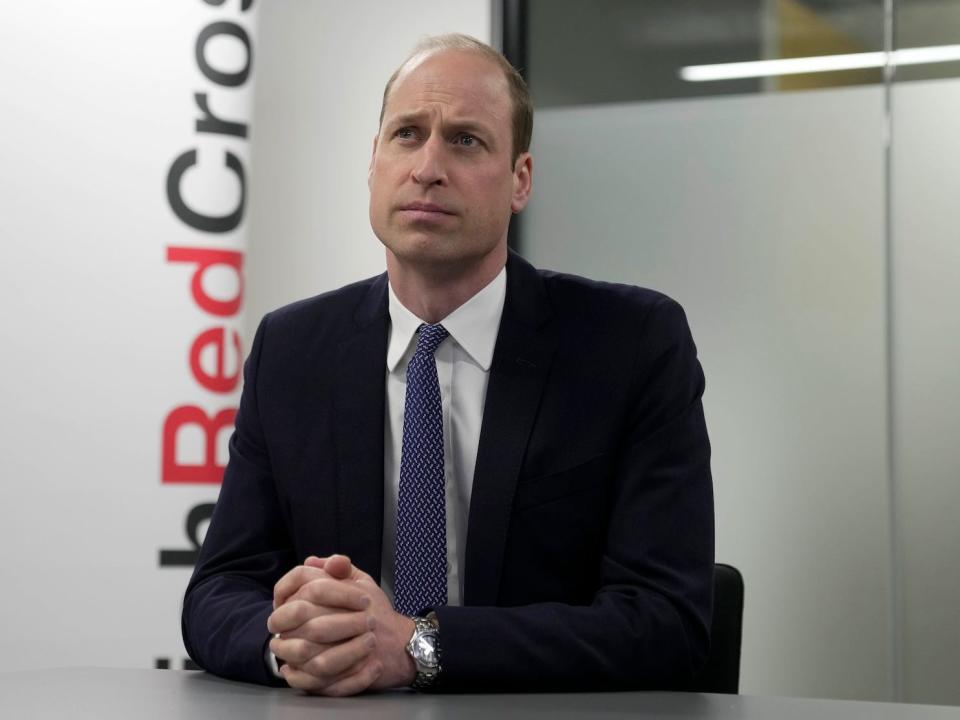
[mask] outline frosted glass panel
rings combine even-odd
[[[895,85],[893,93],[893,263],[896,475],[901,584],[904,699],[915,702],[960,704],[960,676],[957,671],[957,657],[960,650],[960,451],[960,207],[957,190],[960,186],[960,81],[953,79]]]
[[[534,148],[534,200],[524,214],[523,251],[536,265],[652,287],[672,295],[686,308],[707,376],[706,411],[714,448],[719,560],[740,566],[747,584],[741,692],[883,699],[890,698],[890,591],[886,401],[883,88],[877,85],[846,89],[538,111]]]

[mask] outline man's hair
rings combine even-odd
[[[384,89],[379,122],[382,124],[388,99],[393,86],[404,67],[415,57],[440,51],[451,50],[473,52],[495,63],[502,71],[507,82],[512,106],[512,161],[515,161],[520,154],[529,150],[533,125],[533,107],[528,88],[522,76],[502,54],[490,46],[468,35],[455,33],[428,37],[420,41],[400,66],[393,72]]]

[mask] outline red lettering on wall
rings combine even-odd
[[[164,423],[162,457],[162,483],[173,483],[218,484],[222,482],[224,466],[216,463],[216,442],[218,431],[235,423],[236,408],[228,408],[220,411],[211,418],[199,407],[187,405],[175,408],[168,414]],[[205,434],[205,443],[204,462],[198,465],[177,463],[177,446],[178,430],[189,425],[199,426]]]
[[[225,317],[234,315],[240,310],[243,294],[243,278],[242,271],[243,253],[236,251],[171,246],[167,248],[167,262],[185,262],[198,264],[191,281],[191,293],[197,305],[210,314]],[[237,278],[237,292],[235,297],[228,300],[218,300],[209,296],[203,288],[203,276],[207,269],[218,264],[226,265],[235,271]]]
[[[190,351],[190,366],[195,378],[201,386],[213,392],[220,393],[227,393],[232,391],[237,387],[240,376],[240,367],[242,351],[240,335],[235,331],[230,331],[232,337],[236,371],[229,375],[225,374],[224,361],[227,348],[225,341],[226,331],[222,326],[206,330],[196,337]],[[206,347],[212,347],[215,355],[215,368],[213,374],[207,372],[203,367],[200,361],[201,354]]]

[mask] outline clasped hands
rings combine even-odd
[[[394,611],[389,600],[370,576],[356,568],[346,556],[334,555],[327,558],[310,557],[279,580],[274,589],[273,613],[268,617],[267,628],[274,636],[270,641],[270,650],[287,664],[281,666],[280,672],[291,687],[318,694],[333,696],[353,695],[367,690],[409,686],[415,678],[415,665],[404,648],[415,628],[411,619]]]

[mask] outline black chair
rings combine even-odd
[[[734,566],[716,563],[714,574],[714,600],[712,617],[711,648],[706,663],[694,681],[691,690],[697,692],[738,694],[739,683],[744,595],[744,585],[742,575]]]

